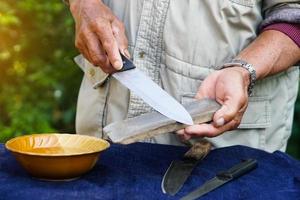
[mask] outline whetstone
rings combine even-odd
[[[136,142],[162,134],[176,131],[185,128],[187,125],[180,123],[168,118],[161,114],[157,112],[152,112],[135,117],[112,123],[106,126],[103,130],[114,143],[128,144]],[[207,99],[202,100],[197,100],[188,104],[184,105],[186,109],[190,114],[193,119],[194,124],[204,123],[212,120],[214,114],[221,106],[215,100]]]

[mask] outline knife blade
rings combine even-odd
[[[185,182],[191,174],[194,168],[198,165],[200,161],[204,159],[209,152],[210,152],[212,145],[209,141],[203,139],[199,141],[198,141],[190,148],[188,152],[185,153],[184,157],[180,160],[176,160],[172,161],[163,178],[161,186],[163,193],[166,193],[170,195],[174,195],[181,189]]]
[[[224,172],[219,173],[213,178],[204,183],[203,185],[196,189],[180,199],[181,200],[193,200],[198,198],[231,181],[249,172],[257,167],[257,161],[254,159],[248,159],[236,165],[228,170]]]
[[[121,54],[121,55],[125,69],[121,69],[120,71],[111,75],[115,78],[122,84],[142,99],[153,108],[157,111],[166,116],[178,122],[189,125],[193,125],[193,121],[192,118],[185,108],[170,95],[164,90],[160,87],[147,76],[133,65],[132,61],[131,61]]]

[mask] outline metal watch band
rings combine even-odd
[[[251,96],[252,96],[253,90],[256,80],[256,72],[252,65],[243,60],[237,59],[233,59],[233,60],[227,63],[223,64],[223,68],[233,67],[235,66],[239,66],[245,68],[249,73],[249,78],[250,82],[248,88],[248,95]]]

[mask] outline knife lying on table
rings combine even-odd
[[[212,179],[206,182],[201,186],[187,195],[180,199],[181,200],[193,200],[198,198],[227,183],[249,172],[257,167],[257,161],[254,159],[248,159],[238,164],[226,171],[218,174]]]
[[[210,152],[212,145],[209,141],[203,139],[199,141],[198,141],[190,148],[188,152],[185,153],[184,157],[180,160],[176,160],[172,161],[163,178],[161,186],[163,192],[171,195],[175,195],[181,188],[184,184],[185,182],[191,174],[193,170],[206,155]]]

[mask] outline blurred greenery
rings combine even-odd
[[[72,59],[76,53],[74,46],[74,40],[73,21],[67,9],[60,0],[51,1],[35,0],[24,0],[20,1],[0,0],[0,83],[1,87],[0,92],[0,141],[4,141],[12,137],[27,133],[38,132],[50,132],[54,131],[67,132],[75,132],[74,127],[74,119],[76,107],[77,94],[82,74],[80,70],[74,65]]]
[[[1,87],[0,92],[0,141],[4,142],[9,138],[24,134],[36,132],[75,132],[74,127],[74,120],[75,116],[77,95],[81,79],[82,73],[73,63],[72,58],[76,55],[76,51],[74,47],[74,26],[73,21],[67,8],[62,4],[61,0],[53,0],[49,1],[39,0],[24,0],[20,1],[0,0],[0,83]],[[293,134],[288,147],[288,153],[300,159],[300,101],[298,101],[295,110],[295,122],[293,128]]]

